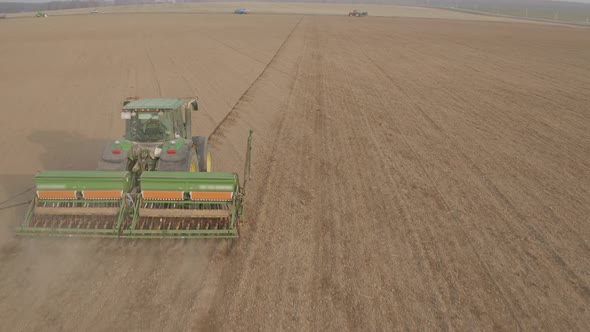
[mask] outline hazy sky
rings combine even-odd
[[[55,1],[53,0],[0,0],[0,2],[28,2],[37,3]],[[590,3],[590,0],[569,0],[566,2],[573,2]],[[257,0],[249,0],[254,2]],[[550,0],[553,1],[557,1],[555,0]]]

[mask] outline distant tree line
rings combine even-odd
[[[457,7],[462,8],[526,8],[544,10],[590,10],[590,4],[576,2],[544,0],[254,0],[265,2],[284,2],[321,3],[339,3],[350,4],[359,8],[364,4],[398,5],[413,6],[425,6],[447,8]],[[194,0],[189,2],[207,2],[211,0]]]
[[[139,5],[137,4],[153,4],[159,2],[165,2],[161,0],[85,0],[81,1],[77,0],[72,1],[52,1],[40,3],[34,3],[0,2],[0,13],[36,12],[43,11],[82,8],[94,8],[106,6]],[[185,1],[176,1],[180,3]]]
[[[590,4],[569,2],[542,0],[315,0],[283,0],[290,2],[319,3],[346,3],[360,8],[364,4],[404,5],[415,6],[449,7],[470,8],[524,8],[550,10],[590,10]],[[41,3],[30,3],[0,2],[0,13],[35,12],[39,11],[58,10],[78,8],[93,8],[107,6],[116,6],[146,4],[153,4],[167,1],[163,0],[75,0],[73,1],[53,1]],[[210,0],[176,0],[176,2],[213,2]],[[270,1],[266,0],[255,0],[266,2],[284,2],[279,0]]]
[[[0,2],[0,12],[5,13],[32,12],[78,8],[90,8],[99,7],[107,5],[113,5],[113,1],[91,0],[86,1],[54,1],[42,3],[27,3],[5,2]]]

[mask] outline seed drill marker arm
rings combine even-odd
[[[243,201],[245,197],[246,193],[246,186],[248,181],[251,180],[251,143],[253,130],[249,129],[246,154],[244,169],[244,177],[243,184],[240,189],[238,193],[239,197],[240,197],[239,201],[239,205],[237,208],[237,214],[241,217],[243,210]]]
[[[247,148],[245,164],[244,171],[244,179],[242,189],[242,194],[245,195],[246,191],[245,192],[246,188],[247,181],[251,180],[251,146],[252,134],[253,132],[250,128],[248,136]]]

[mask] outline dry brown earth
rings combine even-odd
[[[93,169],[103,142],[123,130],[116,110],[124,96],[201,96],[203,112],[193,121],[196,131],[213,134],[217,170],[241,170],[247,128],[255,129],[253,180],[249,185],[243,237],[235,245],[214,241],[145,241],[16,239],[12,232],[24,213],[24,206],[0,210],[0,321],[11,330],[175,330],[198,329],[233,330],[368,330],[415,329],[590,330],[590,112],[590,36],[587,30],[544,25],[396,18],[353,18],[312,16],[143,14],[52,17],[45,20],[17,19],[0,22],[0,96],[4,110],[0,143],[2,147],[0,202],[30,187],[35,169]],[[4,205],[30,198],[29,191]]]

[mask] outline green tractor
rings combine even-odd
[[[233,238],[239,236],[238,227],[242,212],[246,181],[249,177],[251,140],[251,130],[248,137],[245,181],[241,186],[237,174],[231,173],[212,172],[212,162],[207,136],[191,136],[191,112],[199,109],[196,98],[185,103],[182,99],[143,99],[131,98],[123,103],[121,117],[125,122],[125,135],[107,144],[102,152],[97,171],[42,171],[35,176],[36,193],[25,218],[17,233],[21,235],[144,238],[197,238],[204,237]]]
[[[208,138],[204,136],[191,136],[191,111],[198,111],[198,104],[196,99],[186,103],[181,99],[131,99],[124,102],[121,118],[125,120],[126,133],[124,137],[120,138],[105,146],[98,168],[100,170],[130,171],[134,173],[141,173],[145,171],[168,171],[211,172],[212,164],[211,155],[209,151]]]

